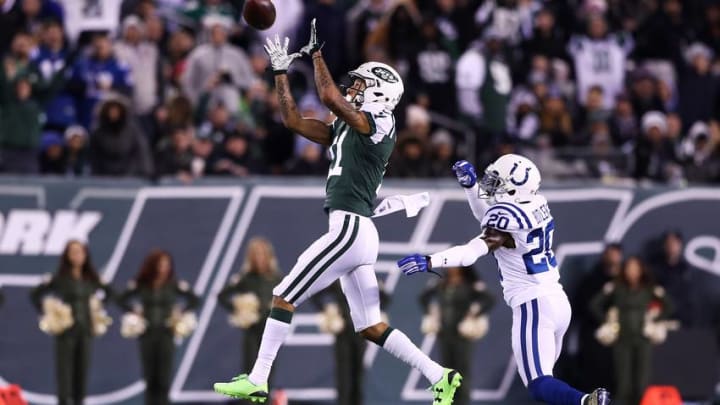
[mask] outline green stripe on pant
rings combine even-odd
[[[358,234],[360,217],[355,215],[354,228],[350,237],[343,247],[324,264],[309,280],[304,286],[299,289],[297,293],[293,295],[294,296],[287,301],[294,305],[294,301],[299,297],[319,278],[321,274],[350,248],[354,243]]]
[[[312,269],[340,243],[345,236],[349,225],[351,216],[349,215],[345,215],[343,225],[339,236],[314,258],[302,271],[299,275],[287,288],[280,296],[284,299],[287,299],[288,294],[305,278]]]

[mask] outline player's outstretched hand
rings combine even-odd
[[[316,18],[314,18],[311,23],[311,29],[310,38],[308,44],[301,48],[300,52],[305,55],[312,56],[313,53],[321,49],[324,43],[319,43],[317,36],[316,23]]]
[[[266,44],[264,47],[266,52],[269,56],[272,68],[275,74],[279,74],[286,73],[289,67],[294,60],[302,56],[302,54],[298,52],[292,54],[288,54],[289,38],[285,37],[283,44],[277,34],[274,41],[270,41],[270,37],[266,39]]]
[[[411,275],[415,273],[422,272],[427,272],[429,267],[427,257],[422,255],[417,254],[413,254],[405,257],[397,262],[399,269],[406,275]]]
[[[477,176],[476,171],[474,167],[471,163],[466,160],[460,160],[453,165],[452,169],[456,176],[458,181],[462,187],[468,188],[472,187],[476,184],[477,180]]]

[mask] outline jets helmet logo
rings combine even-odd
[[[391,83],[396,83],[398,82],[398,78],[392,72],[385,68],[377,66],[371,69],[372,73],[374,74],[382,80]]]

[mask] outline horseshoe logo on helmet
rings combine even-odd
[[[518,186],[525,184],[528,181],[529,177],[529,173],[531,169],[529,166],[525,170],[525,174],[523,179],[519,181],[515,180],[513,176],[515,171],[518,167],[520,163],[515,163],[509,174],[510,174],[510,182],[515,185]]]

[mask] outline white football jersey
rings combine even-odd
[[[493,252],[498,265],[505,300],[509,306],[515,307],[536,298],[558,293],[563,290],[559,280],[558,266],[552,249],[554,222],[546,200],[542,195],[536,195],[529,202],[520,203],[498,202],[487,209],[481,223],[483,230],[489,227],[512,235],[516,248],[501,247]]]
[[[583,106],[587,101],[587,95],[591,87],[600,86],[603,90],[604,106],[611,109],[614,105],[616,96],[622,91],[624,84],[627,54],[632,50],[633,45],[629,36],[617,36],[611,35],[604,39],[593,40],[586,37],[573,37],[568,46],[569,53],[573,56],[578,87],[578,97]]]

